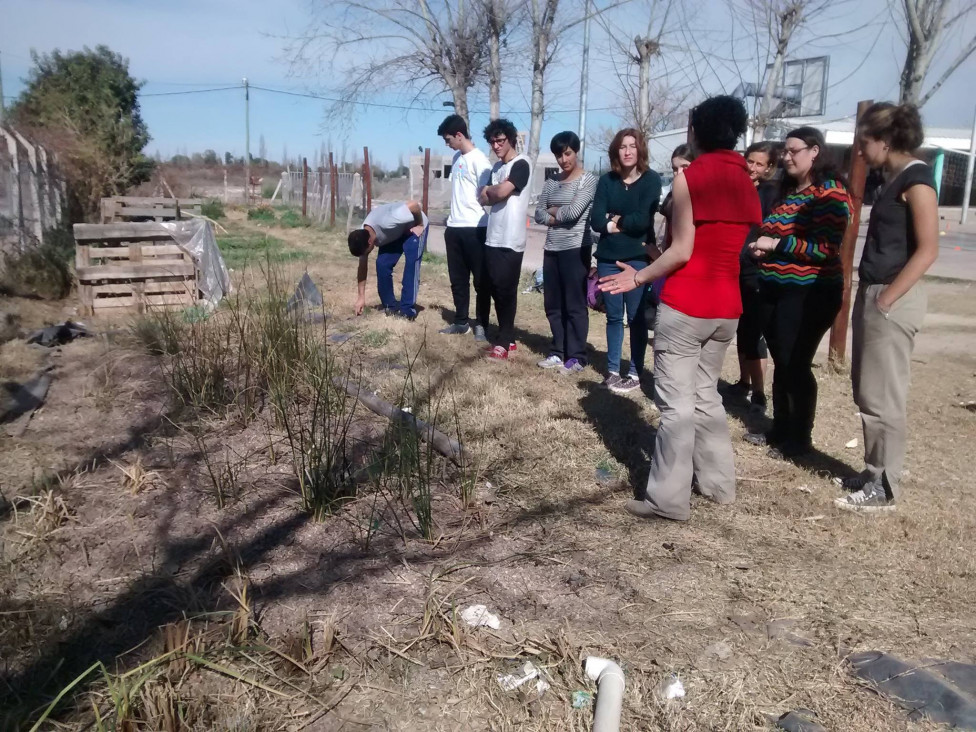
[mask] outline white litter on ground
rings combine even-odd
[[[535,687],[539,693],[546,691],[550,686],[542,677],[542,672],[532,662],[526,662],[522,668],[522,675],[506,674],[497,676],[497,680],[502,689],[506,691],[511,691],[516,689],[535,678],[536,681]]]
[[[671,675],[662,685],[661,695],[664,699],[669,700],[684,697],[686,693],[682,681],[675,675]]]
[[[856,448],[858,445],[858,439],[854,438],[845,445],[846,448],[851,449]]]
[[[500,628],[500,621],[499,617],[491,613],[486,606],[478,604],[470,606],[460,613],[460,617],[469,625],[475,627],[479,627],[486,626],[496,630]]]

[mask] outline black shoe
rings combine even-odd
[[[417,317],[417,313],[410,313],[402,311],[395,311],[392,316],[410,321],[415,321]]]
[[[774,459],[788,460],[804,456],[813,450],[812,445],[808,444],[792,442],[785,442],[777,446],[772,447],[767,451],[767,455]]]
[[[748,398],[751,391],[751,386],[740,381],[726,388],[725,394],[731,398],[740,399],[744,400]]]
[[[455,323],[437,331],[441,334],[452,335],[460,335],[467,334],[471,329],[469,323]]]
[[[760,447],[765,447],[773,445],[774,441],[770,434],[758,432],[748,432],[743,437],[744,441],[752,445]]]

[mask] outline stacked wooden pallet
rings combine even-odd
[[[82,314],[89,315],[111,309],[129,309],[139,312],[154,308],[175,308],[192,306],[198,299],[196,266],[190,254],[177,245],[166,228],[154,222],[143,223],[77,224],[73,226],[76,243],[76,271]]]
[[[189,214],[200,214],[203,201],[199,199],[185,199],[118,196],[120,197],[103,198],[101,202],[101,223],[123,222],[127,221],[151,219],[155,221],[163,221],[176,220]]]

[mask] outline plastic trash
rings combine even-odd
[[[855,438],[846,443],[845,447],[849,449],[852,449],[857,448],[858,444],[858,440],[859,439]]]
[[[784,714],[775,720],[777,727],[788,732],[826,732],[824,727],[819,724],[816,720],[817,714],[810,710],[801,708]]]
[[[291,312],[298,308],[321,308],[323,305],[323,300],[319,290],[312,280],[307,272],[305,272],[299,282],[294,293],[287,303],[287,311]]]
[[[497,676],[497,680],[502,689],[506,691],[512,691],[522,686],[530,681],[535,680],[535,688],[540,694],[550,688],[550,685],[542,678],[543,672],[531,662],[527,661],[521,668],[521,674],[501,674]]]
[[[663,699],[668,700],[679,698],[683,698],[686,694],[684,686],[679,677],[675,674],[671,674],[664,681],[661,686],[661,695]]]
[[[35,331],[29,335],[26,341],[29,344],[35,344],[46,347],[50,347],[62,345],[80,337],[87,337],[93,334],[82,324],[68,320],[63,323],[51,326]]]
[[[572,707],[574,709],[581,709],[591,707],[593,700],[593,695],[591,692],[578,690],[573,692],[571,699]]]
[[[352,334],[346,333],[336,333],[329,336],[328,339],[330,342],[338,344],[344,343],[352,338]]]
[[[500,619],[489,611],[487,607],[483,605],[477,604],[468,607],[460,613],[460,617],[469,625],[475,627],[479,627],[486,626],[496,630],[500,628]]]

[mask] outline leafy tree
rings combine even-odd
[[[224,155],[224,165],[230,165],[234,164],[234,157],[230,151],[226,151]]]
[[[219,159],[215,151],[211,149],[206,149],[203,153],[202,160],[205,165],[211,166],[215,166],[219,164]]]
[[[192,159],[186,155],[182,154],[175,154],[170,160],[170,164],[181,167],[188,167],[192,163]]]
[[[150,138],[147,127],[141,116],[138,95],[141,85],[129,73],[128,60],[102,44],[93,49],[63,53],[57,50],[43,55],[32,53],[34,65],[26,79],[26,87],[10,110],[14,124],[26,129],[47,147],[57,152],[68,185],[72,217],[93,216],[98,210],[101,197],[123,194],[128,188],[150,179],[154,162],[142,153]]]

